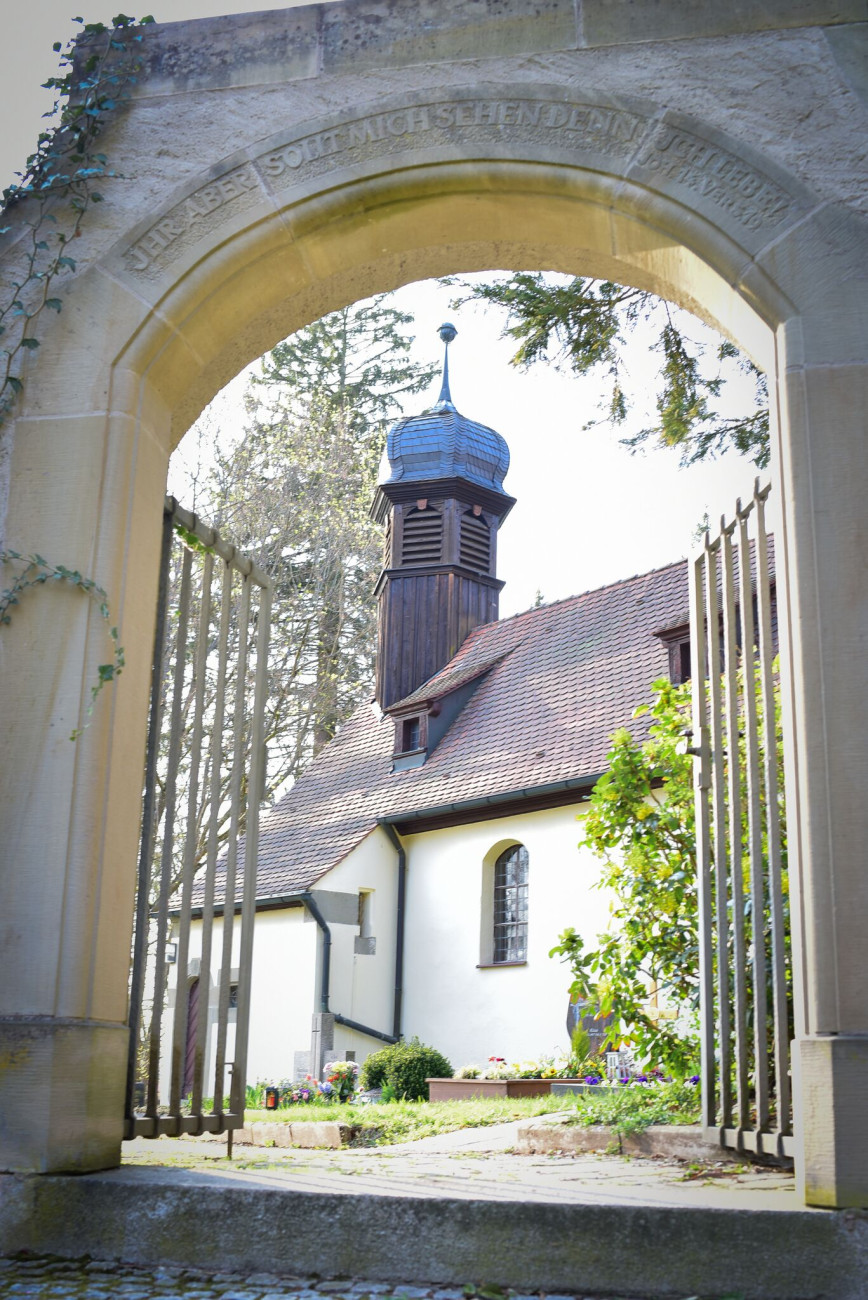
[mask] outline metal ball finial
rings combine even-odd
[[[446,322],[439,327],[438,333],[445,346],[443,372],[441,388],[438,400],[434,409],[445,410],[455,410],[451,397],[449,382],[448,355],[448,347],[457,335],[457,331],[454,325],[449,322]]]

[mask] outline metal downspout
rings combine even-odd
[[[320,1011],[327,1014],[329,1010],[330,968],[331,945],[332,941],[330,929],[310,892],[306,891],[297,895],[313,918],[323,934],[323,943],[321,973],[321,986]]]
[[[306,891],[296,896],[308,910],[323,934],[323,946],[321,976],[321,989],[320,1008],[322,1013],[329,1013],[330,981],[331,931],[310,891]],[[335,1021],[369,1037],[388,1043],[397,1042],[397,1038],[334,1012]]]
[[[392,823],[380,821],[380,825],[398,852],[398,876],[396,932],[395,983],[394,997],[393,1034],[397,1040],[401,1037],[403,986],[403,963],[405,928],[406,890],[406,850]]]

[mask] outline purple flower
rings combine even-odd
[[[643,1084],[648,1083],[648,1075],[644,1074],[634,1076],[633,1083],[641,1083]]]
[[[693,1075],[686,1081],[689,1083],[694,1085],[700,1083],[700,1075]]]
[[[585,1084],[590,1085],[599,1085],[601,1082],[601,1077],[593,1075],[589,1075],[584,1078]]]

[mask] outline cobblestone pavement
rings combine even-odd
[[[583,1294],[565,1296],[540,1292],[529,1295],[493,1287],[466,1288],[371,1283],[360,1280],[324,1280],[307,1277],[280,1277],[269,1274],[217,1274],[167,1268],[144,1268],[79,1259],[70,1260],[41,1256],[21,1256],[0,1259],[0,1296],[14,1300],[473,1300],[585,1300],[596,1300]],[[621,1297],[617,1300],[644,1300],[640,1297]]]

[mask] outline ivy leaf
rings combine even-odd
[[[25,337],[20,340],[20,346],[30,350],[34,350],[40,347],[40,341],[31,337]]]
[[[57,298],[49,298],[45,300],[44,306],[59,313],[62,309],[63,304],[61,300]]]

